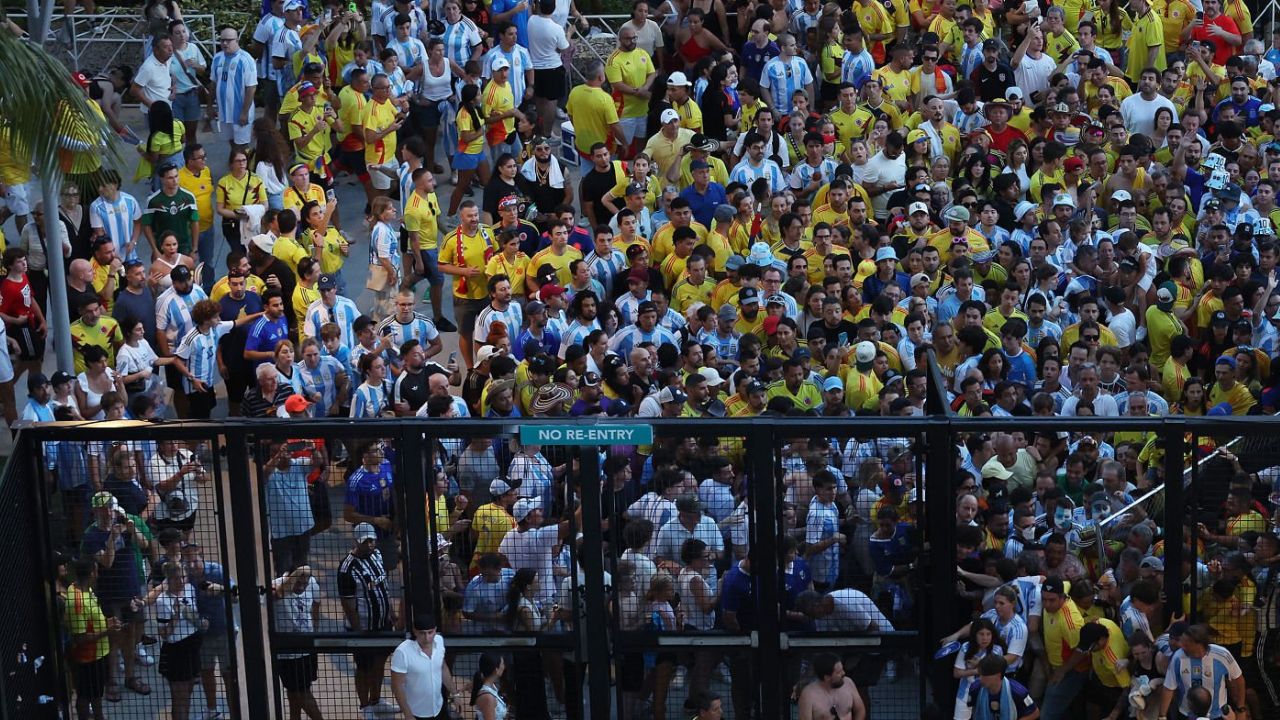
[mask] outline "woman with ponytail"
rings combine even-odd
[[[480,720],[506,720],[508,712],[506,702],[498,690],[498,683],[505,671],[505,663],[500,655],[493,653],[483,653],[479,659],[479,667],[472,679],[470,705],[475,708],[475,719]]]

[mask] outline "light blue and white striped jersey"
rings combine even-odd
[[[960,67],[961,74],[963,78],[969,78],[977,67],[983,60],[982,42],[981,41],[972,46],[966,44],[961,46]]]
[[[834,502],[823,503],[814,498],[809,504],[808,512],[806,517],[805,542],[811,546],[831,537],[840,531],[840,513]],[[839,543],[833,543],[820,552],[809,556],[808,560],[815,582],[830,585],[835,583],[839,576],[841,547]]]
[[[491,325],[495,322],[501,322],[507,329],[508,335],[512,337],[519,335],[523,324],[523,313],[521,307],[516,302],[510,302],[505,310],[500,310],[493,307],[492,302],[478,313],[473,332],[473,337],[483,339],[489,335]]]
[[[384,74],[383,66],[379,61],[369,58],[363,67],[357,64],[355,60],[349,62],[341,69],[341,75],[345,84],[349,84],[351,72],[357,69],[361,69],[365,70],[370,78],[378,74]]]
[[[93,229],[102,229],[115,243],[117,256],[125,260],[137,259],[136,246],[133,253],[126,254],[126,245],[134,238],[135,223],[139,222],[141,217],[141,208],[137,200],[127,192],[119,191],[117,199],[113,202],[108,201],[100,196],[90,204],[90,224]]]
[[[415,86],[413,82],[408,80],[402,67],[397,66],[393,73],[388,73],[388,79],[391,85],[392,94],[396,98],[401,98],[413,92]]]
[[[257,84],[256,71],[252,56],[242,49],[231,55],[224,52],[216,53],[212,61],[210,73],[216,89],[218,117],[224,122],[236,123],[247,102],[249,118],[252,122],[254,110],[254,89]]]
[[[395,30],[395,19],[400,13],[394,5],[389,5],[382,13],[377,22],[373,27],[373,34],[382,36],[386,38],[389,46],[396,44],[397,34]],[[427,26],[426,14],[419,7],[411,7],[407,14],[410,18],[410,26],[409,37],[416,39],[421,35]]]
[[[282,23],[272,41],[272,59],[279,58],[284,60],[284,67],[277,69],[273,64],[271,71],[281,97],[298,81],[293,69],[293,56],[302,50],[302,41],[296,29],[292,29]]]
[[[399,215],[402,219],[404,216],[405,203],[412,193],[414,185],[412,175],[417,168],[413,168],[406,162],[400,162],[397,169],[398,180],[400,192],[399,207]]]
[[[613,293],[613,280],[622,270],[628,267],[625,256],[619,249],[611,248],[605,256],[598,255],[594,249],[583,257],[590,267],[594,279],[600,282],[608,295]]]
[[[387,46],[394,51],[399,59],[399,69],[411,68],[418,63],[424,61],[426,57],[426,49],[422,42],[416,37],[412,36],[403,41],[397,40],[389,40]]]
[[[1017,660],[1009,665],[1008,672],[1012,673],[1021,668],[1025,656],[1028,636],[1028,631],[1026,623],[1021,616],[1014,614],[1008,622],[1001,622],[994,608],[983,613],[982,617],[988,619],[995,625],[1002,644],[1006,650],[1006,654],[1019,656]]]
[[[411,339],[417,340],[425,348],[440,335],[432,321],[425,316],[415,312],[409,323],[401,323],[394,314],[383,319],[375,328],[375,335],[380,338],[384,336],[390,335],[393,343],[387,353],[389,363],[397,367],[400,365],[399,352],[402,344]],[[358,361],[353,350],[353,363]]]
[[[389,260],[395,272],[394,282],[390,283],[389,287],[398,287],[403,279],[402,260],[399,244],[399,231],[383,221],[376,223],[371,232],[369,259],[370,266],[381,264],[382,259]]]
[[[632,325],[618,331],[609,342],[609,350],[624,358],[629,358],[631,350],[646,342],[650,342],[659,347],[664,344],[679,345],[679,340],[675,334],[661,326],[655,326],[654,330],[646,332],[636,325]]]
[[[220,338],[234,328],[234,321],[220,321],[207,333],[200,333],[195,327],[185,333],[174,354],[183,360],[189,372],[206,385],[208,389],[212,389],[219,379],[216,357],[217,346]],[[195,392],[191,379],[183,377],[183,390],[189,394]]]
[[[1032,616],[1039,617],[1043,615],[1043,605],[1041,599],[1041,578],[1037,575],[1020,577],[1008,584],[1018,591],[1020,599],[1018,610],[1019,615],[1026,621]],[[1015,539],[1010,536],[1010,540]]]
[[[658,319],[658,326],[665,328],[676,335],[680,329],[687,326],[687,320],[683,315],[672,308],[668,307],[666,313]]]
[[[770,106],[784,114],[790,114],[793,108],[792,94],[813,83],[813,75],[804,59],[796,55],[785,61],[779,56],[770,59],[763,68],[760,83],[762,89],[769,93]]]
[[[259,22],[254,31],[253,40],[263,46],[263,50],[257,62],[257,78],[262,79],[275,79],[276,75],[271,60],[273,56],[273,46],[276,35],[284,25],[284,18],[267,13]]]
[[[1120,626],[1126,641],[1131,641],[1135,634],[1145,635],[1148,639],[1154,641],[1154,636],[1151,630],[1147,617],[1133,605],[1131,597],[1125,597],[1122,601],[1119,608]]]
[[[750,187],[758,178],[765,178],[769,184],[770,192],[781,192],[788,186],[783,172],[776,162],[768,158],[764,158],[759,166],[753,166],[748,158],[744,158],[732,171],[730,175],[730,183],[740,182]]]
[[[790,176],[790,185],[793,190],[800,190],[804,188],[816,177],[820,178],[820,184],[825,184],[834,179],[837,166],[836,162],[830,157],[824,157],[817,167],[810,166],[807,162],[801,162],[796,165]]]
[[[875,63],[871,54],[865,48],[859,55],[846,50],[843,56],[841,67],[841,83],[849,82],[859,88],[865,78],[870,76],[875,68]]]
[[[167,334],[171,344],[182,339],[194,326],[190,311],[198,301],[207,299],[207,295],[199,285],[193,285],[190,292],[185,295],[179,294],[173,286],[163,292],[156,301],[156,330]]]
[[[446,24],[445,32],[442,38],[445,46],[445,57],[462,67],[472,59],[473,49],[482,44],[478,29],[472,20],[463,15],[458,22],[451,25]]]
[[[510,65],[508,78],[516,103],[520,104],[526,89],[526,72],[533,69],[531,57],[527,49],[521,45],[517,44],[509,51],[504,50],[500,44],[494,46],[484,57],[482,61],[482,77],[487,80],[492,76],[492,63],[499,57],[505,58]]]
[[[294,394],[303,394],[304,386],[301,375],[297,370],[295,365],[291,370],[291,375],[286,375],[277,368],[277,383],[282,387],[287,387],[291,388]]]
[[[354,320],[360,316],[360,312],[353,301],[345,297],[338,295],[335,300],[333,307],[326,306],[322,300],[315,300],[307,309],[302,333],[306,337],[319,337],[320,330],[323,325],[330,322],[337,324],[341,331],[339,342],[343,347],[350,349],[356,344],[353,327]]]
[[[581,346],[586,337],[595,330],[600,329],[598,318],[584,324],[576,319],[569,324],[563,337],[558,356],[563,358],[568,348],[572,346]]]
[[[299,378],[305,395],[318,394],[322,397],[313,407],[313,417],[325,417],[331,409],[340,404],[337,382],[338,375],[345,372],[341,362],[330,356],[320,356],[316,369],[308,368],[305,362],[295,365],[295,376]]]
[[[804,12],[802,8],[800,11],[790,14],[789,32],[797,38],[803,43],[809,29],[817,27],[820,16],[820,12],[810,13]]]
[[[615,305],[621,316],[623,324],[633,324],[636,319],[638,305],[642,302],[649,300],[651,296],[650,292],[646,290],[642,298],[637,298],[633,293],[629,292],[620,297]]]
[[[1190,715],[1187,690],[1201,685],[1210,691],[1211,697],[1209,718],[1216,720],[1223,717],[1222,709],[1229,701],[1227,686],[1230,681],[1240,677],[1242,673],[1239,665],[1227,649],[1217,644],[1210,644],[1204,657],[1200,659],[1191,658],[1181,649],[1175,652],[1167,670],[1164,680],[1164,689],[1172,688],[1180,699],[1179,710],[1183,715]]]
[[[700,332],[697,337],[698,341],[702,344],[709,345],[716,349],[716,355],[723,361],[738,363],[740,334],[731,330],[729,336],[722,336],[717,332]]]
[[[379,416],[385,407],[389,405],[391,389],[390,383],[384,380],[380,386],[371,386],[366,382],[357,387],[353,394],[350,412],[350,418],[375,418]]]

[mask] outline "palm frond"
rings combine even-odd
[[[120,153],[109,125],[71,78],[71,71],[37,44],[22,40],[0,30],[0,78],[4,78],[0,98],[0,121],[5,127],[8,142],[17,157],[30,155],[38,178],[53,178],[61,173],[60,164],[65,162],[68,152],[92,153],[100,157],[104,166],[120,166]]]

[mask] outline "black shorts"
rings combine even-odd
[[[127,624],[134,620],[137,615],[132,606],[132,598],[121,599],[113,598],[100,598],[100,606],[105,617],[109,618],[114,617],[119,619],[122,624]]]
[[[490,302],[486,299],[464,299],[454,296],[454,310],[457,320],[458,336],[478,342],[483,342],[483,337],[477,339],[472,337],[476,320],[479,314]]]
[[[90,663],[71,663],[74,687],[77,697],[98,701],[104,696],[108,680],[109,654]]]
[[[187,395],[189,406],[188,414],[191,419],[209,419],[213,410],[216,406],[217,402],[216,392],[211,389],[204,392],[193,392]]]
[[[173,364],[165,366],[165,373],[166,385],[177,393],[181,393],[185,394],[183,386],[183,382],[184,376]]]
[[[9,336],[17,342],[19,347],[19,361],[34,361],[43,359],[45,345],[44,336],[33,332],[29,324],[18,326],[9,326],[7,329]]]
[[[374,649],[370,650],[359,650],[353,652],[353,661],[357,671],[363,671],[372,668],[384,667],[388,658],[390,657],[390,651],[379,649]]]
[[[318,668],[317,655],[313,653],[302,657],[285,659],[276,659],[275,663],[276,673],[285,689],[292,692],[300,692],[307,691],[317,678]]]
[[[566,89],[566,72],[564,67],[559,67],[544,70],[534,69],[534,93],[537,98],[559,102],[564,97]]]
[[[202,666],[200,652],[202,636],[197,632],[177,642],[166,642],[162,644],[159,658],[158,669],[161,676],[171,682],[188,682],[194,680],[199,674]]]
[[[369,177],[363,149],[355,150],[346,150],[338,149],[333,152],[333,166],[336,171],[343,171],[353,174],[362,179]]]

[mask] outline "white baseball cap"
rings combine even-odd
[[[667,85],[670,87],[688,87],[692,84],[684,73],[679,71],[677,71],[670,74],[667,81]]]
[[[678,122],[680,118],[679,114],[673,109],[668,108],[663,111],[660,116],[660,122],[665,125],[670,122]]]
[[[915,202],[910,205],[908,214],[912,215],[916,213],[921,212],[928,214],[929,212],[929,208],[927,204],[923,202]]]

